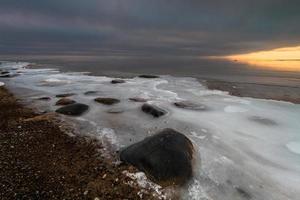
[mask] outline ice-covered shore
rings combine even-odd
[[[2,62],[0,69],[9,71],[12,75],[16,74],[20,75],[12,78],[1,78],[1,80],[24,100],[35,105],[42,110],[53,111],[58,108],[55,104],[56,100],[55,95],[63,93],[75,93],[72,99],[90,106],[90,110],[82,116],[73,118],[78,124],[81,133],[96,137],[110,148],[116,150],[138,141],[164,128],[173,128],[183,133],[192,140],[197,150],[195,177],[187,187],[182,189],[183,199],[199,199],[230,200],[237,199],[278,200],[287,199],[296,200],[300,195],[300,105],[284,102],[269,100],[235,97],[219,90],[209,90],[195,79],[185,77],[181,78],[169,76],[162,76],[156,79],[135,78],[125,79],[126,83],[118,84],[111,84],[112,77],[96,76],[89,76],[84,73],[62,73],[55,69],[31,69],[27,67],[28,63],[22,63]],[[167,115],[157,119],[143,113],[140,108],[142,103],[129,101],[133,97],[147,98],[149,103],[154,104],[168,111]],[[176,107],[173,103],[178,101],[188,101],[203,105],[207,109],[199,110],[184,109]],[[121,102],[112,106],[100,105],[92,100],[97,97],[113,97],[121,100]],[[122,113],[114,114],[106,112],[113,108],[122,110]],[[47,96],[51,97],[50,101],[37,101],[38,97]],[[91,95],[84,95],[88,91],[97,91]]]

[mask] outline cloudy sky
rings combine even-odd
[[[136,56],[158,56],[162,57],[177,56],[193,57],[198,56],[215,56],[232,54],[290,46],[296,46],[300,44],[300,0],[294,0],[154,0],[0,0],[0,55],[97,55]]]

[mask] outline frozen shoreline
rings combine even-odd
[[[55,95],[60,93],[73,92],[77,94],[73,97],[76,101],[88,104],[91,108],[87,114],[74,119],[78,124],[82,133],[92,135],[113,145],[116,150],[138,141],[154,133],[163,128],[171,127],[185,133],[194,143],[197,149],[198,160],[196,165],[195,179],[184,191],[186,199],[230,199],[295,199],[299,194],[299,155],[291,151],[286,145],[300,140],[298,119],[300,118],[300,109],[299,105],[286,102],[249,98],[234,97],[225,92],[217,90],[209,90],[195,79],[167,76],[156,79],[130,78],[124,84],[112,85],[110,82],[113,78],[101,76],[87,76],[81,73],[61,73],[55,70],[47,69],[25,69],[19,69],[21,75],[8,80],[6,84],[15,89],[19,96],[32,102],[39,108],[51,111],[55,110]],[[137,97],[149,99],[149,102],[165,109],[169,112],[165,117],[156,120],[144,114],[140,110],[141,103],[128,102],[128,98]],[[174,107],[173,102],[186,100],[198,103],[208,108],[202,111],[188,110]],[[96,96],[113,97],[120,99],[120,103],[111,107],[103,106],[96,104],[92,101]],[[124,112],[119,114],[111,114],[106,111],[112,108],[124,109]],[[33,100],[42,96],[50,96],[51,100],[47,102]],[[97,91],[97,95],[87,96],[83,94],[88,91]],[[21,88],[33,90],[30,92],[22,92]]]

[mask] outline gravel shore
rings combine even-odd
[[[124,175],[123,170],[133,170],[126,166],[113,164],[108,160],[99,155],[99,150],[101,147],[98,143],[87,138],[79,137],[70,137],[61,128],[60,124],[55,121],[51,114],[41,115],[37,114],[30,109],[19,104],[15,97],[2,87],[0,91],[0,197],[1,200],[10,199],[140,199],[139,187],[126,184],[132,179]],[[151,193],[144,192],[142,198],[145,199],[154,199]]]

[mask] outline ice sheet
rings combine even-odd
[[[79,102],[90,105],[89,112],[79,117],[71,119],[81,124],[80,133],[93,136],[103,142],[111,145],[114,150],[130,145],[164,128],[173,128],[183,133],[193,141],[196,151],[195,176],[189,185],[183,189],[183,199],[222,200],[248,199],[267,200],[298,199],[300,195],[300,106],[292,103],[259,99],[235,97],[219,90],[209,90],[193,78],[183,77],[162,76],[157,79],[146,79],[137,77],[130,79],[123,79],[127,82],[120,84],[113,84],[109,82],[115,78],[100,76],[91,76],[84,73],[62,73],[54,69],[34,69],[26,68],[27,63],[2,63],[0,69],[19,71],[22,75],[12,78],[0,79],[22,98],[43,110],[52,111],[58,108],[55,104],[57,94],[66,93],[73,93],[77,95],[70,97]],[[168,111],[166,116],[156,119],[142,112],[140,103],[127,100],[132,97],[139,97],[148,99],[150,103],[154,104]],[[178,108],[172,103],[184,100],[204,105],[209,109],[203,110],[190,110]],[[111,106],[102,105],[92,100],[97,97],[111,97],[120,99],[121,103]],[[49,96],[53,100],[45,102],[37,101],[36,98],[41,96]],[[116,108],[125,112],[116,114],[106,113],[110,108]],[[90,95],[83,94],[88,91],[97,91],[97,93]]]

